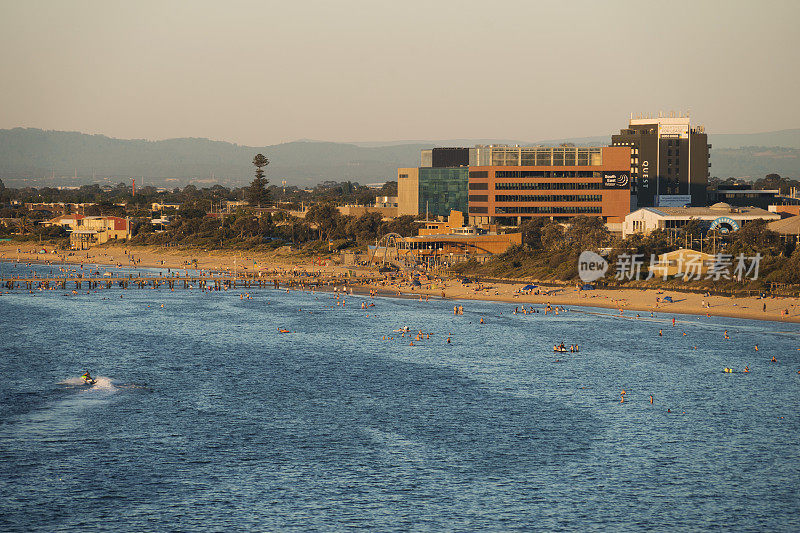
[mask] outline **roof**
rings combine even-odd
[[[800,235],[800,215],[774,221],[767,224],[768,229],[783,235]]]
[[[757,218],[762,218],[775,219],[778,215],[775,213],[760,208],[752,207],[732,207],[727,204],[719,203],[709,207],[648,207],[642,208],[630,214],[633,214],[639,211],[648,211],[663,217],[711,217],[716,218],[721,216]]]
[[[406,240],[459,240],[466,240],[485,239],[501,237],[503,235],[469,234],[435,234],[431,235],[421,235],[403,238]],[[507,236],[511,234],[503,234]]]
[[[698,251],[691,249],[683,248],[664,253],[659,255],[659,258],[666,259],[673,257],[678,257],[693,256],[708,260],[713,260],[715,256],[714,255]]]
[[[60,215],[48,220],[47,222],[57,224],[67,219],[80,220],[84,218],[84,215],[74,213],[72,214],[64,215]]]

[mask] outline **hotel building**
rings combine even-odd
[[[620,130],[619,134],[612,136],[612,146],[623,146],[631,149],[631,165],[632,193],[637,207],[680,207],[684,205],[705,206],[709,169],[709,151],[711,147],[707,142],[707,136],[702,126],[691,127],[689,116],[668,116],[631,118],[628,128]]]

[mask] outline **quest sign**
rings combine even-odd
[[[620,173],[604,173],[603,178],[603,188],[608,189],[622,189],[630,187],[630,177],[628,173],[622,172]]]

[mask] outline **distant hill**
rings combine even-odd
[[[793,148],[769,147],[717,148],[715,144],[711,151],[711,175],[723,178],[732,177],[749,177],[754,180],[763,177],[769,173],[776,173],[784,177],[795,179],[800,178],[800,149]]]
[[[461,139],[380,143],[338,143],[315,141],[298,141],[271,146],[251,147],[220,141],[196,138],[171,139],[159,141],[113,139],[107,136],[26,128],[0,130],[0,176],[8,186],[74,185],[95,182],[117,183],[131,177],[143,177],[145,183],[171,187],[194,183],[200,186],[215,183],[233,186],[249,182],[253,177],[252,157],[260,151],[271,160],[266,173],[272,184],[279,184],[284,177],[292,185],[309,186],[328,180],[346,180],[369,183],[394,179],[398,167],[419,165],[419,150],[436,146],[469,146],[477,144],[555,145],[565,143],[603,145],[610,143],[610,136],[547,140],[534,142],[481,139]],[[734,134],[710,134],[712,146],[712,175],[721,177],[736,176],[762,177],[772,171],[788,177],[800,177],[800,129],[746,135]],[[71,178],[75,172],[79,179]]]
[[[719,148],[737,148],[754,146],[757,147],[776,147],[800,149],[800,129],[788,129],[779,131],[747,134],[709,134],[710,141],[713,146],[712,150]]]
[[[76,171],[81,183],[89,182],[94,172],[100,182],[108,177],[115,183],[126,177],[144,177],[146,182],[153,184],[220,183],[238,185],[251,181],[253,175],[252,158],[257,153],[263,153],[272,161],[267,168],[267,176],[273,184],[279,184],[282,177],[294,185],[313,185],[326,180],[350,180],[365,183],[393,179],[398,167],[418,165],[419,151],[429,145],[407,145],[365,148],[350,144],[323,142],[293,142],[270,146],[251,147],[199,138],[187,138],[156,141],[115,139],[100,135],[16,128],[9,130],[0,130],[0,177],[10,185],[20,187],[20,178],[34,178],[33,183],[51,182],[50,176],[72,176]],[[61,179],[58,184],[67,185],[72,179]]]
[[[577,137],[532,141],[492,139],[462,139],[368,142],[355,142],[351,144],[364,147],[393,146],[408,144],[419,144],[437,146],[472,146],[478,144],[501,144],[526,146],[533,145],[550,145],[554,146],[565,143],[571,143],[577,145],[608,145],[611,140],[611,134],[600,136]],[[714,148],[738,148],[750,146],[759,146],[791,148],[800,149],[800,129],[788,129],[779,131],[747,134],[732,134],[710,133],[709,139]]]

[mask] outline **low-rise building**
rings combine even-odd
[[[102,244],[109,241],[126,239],[130,238],[130,224],[128,220],[123,218],[110,216],[94,216],[90,217],[82,217],[73,222],[68,219],[64,220],[65,224],[59,224],[67,227],[70,231],[70,247],[73,249],[86,249],[91,246],[97,244]]]
[[[776,204],[780,194],[780,190],[765,190],[753,189],[751,184],[745,184],[743,185],[727,185],[718,189],[709,191],[709,201],[711,204],[721,202],[736,206],[746,207],[744,206],[758,207],[766,209],[769,205]]]
[[[767,209],[771,212],[776,213],[784,217],[787,217],[800,215],[800,205],[784,205],[769,205]]]
[[[779,234],[783,240],[798,243],[800,243],[800,216],[793,216],[784,219],[771,222],[766,225],[768,229]]]
[[[398,208],[398,196],[376,196],[375,202],[374,206],[380,208]]]
[[[383,220],[389,220],[395,218],[399,210],[395,207],[381,207],[357,205],[346,205],[344,206],[337,206],[337,209],[341,215],[359,217],[370,212],[379,213]]]
[[[42,222],[42,225],[47,227],[52,226],[64,226],[68,231],[72,231],[78,228],[79,221],[85,218],[83,215],[77,214],[66,215],[58,216],[46,221]]]
[[[164,209],[173,209],[178,210],[181,208],[181,204],[171,203],[163,203],[153,202],[151,205],[151,212],[161,211]]]
[[[61,214],[78,213],[83,214],[86,207],[97,205],[94,203],[86,203],[52,202],[50,203],[25,203],[25,207],[30,211],[48,211],[54,214]]]
[[[704,276],[715,263],[715,256],[713,255],[690,249],[684,248],[676,250],[659,255],[658,260],[649,266],[649,271],[653,277],[674,277],[683,274],[683,279],[692,279],[698,277]]]
[[[708,207],[648,207],[639,209],[627,215],[623,223],[623,237],[635,234],[648,234],[656,229],[669,230],[679,230],[691,220],[699,220],[705,223],[708,229],[725,233],[738,230],[745,224],[753,220],[762,219],[770,221],[781,219],[780,215],[760,208],[750,207],[734,207],[725,203],[718,203]]]
[[[484,262],[492,256],[506,252],[509,248],[522,243],[522,233],[494,234],[481,234],[473,231],[472,233],[434,234],[421,235],[414,237],[406,237],[398,241],[398,255],[414,263],[422,263],[432,266],[462,262],[474,259],[480,262]]]

